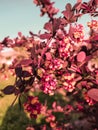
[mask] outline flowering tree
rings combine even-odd
[[[65,10],[61,12],[63,16],[57,17],[58,10],[53,5],[54,3],[49,0],[34,0],[35,5],[40,7],[41,16],[48,15],[49,20],[44,26],[45,32],[42,34],[40,31],[38,35],[30,32],[30,37],[25,37],[19,31],[18,37],[13,40],[7,37],[0,44],[0,48],[6,47],[17,48],[21,48],[25,50],[25,55],[20,58],[15,58],[11,66],[9,66],[9,70],[14,69],[15,79],[15,84],[7,86],[0,91],[5,94],[15,94],[16,98],[13,103],[14,103],[17,98],[19,99],[19,104],[23,105],[25,113],[28,113],[30,118],[39,118],[44,122],[40,126],[36,126],[28,127],[27,130],[39,129],[46,130],[51,129],[56,130],[69,129],[88,129],[92,130],[98,129],[98,67],[98,20],[92,19],[98,16],[98,0],[91,0],[88,2],[83,2],[80,0],[73,6],[69,3],[65,6]],[[88,21],[87,25],[89,28],[89,35],[85,34],[84,28],[82,24],[78,24],[78,19],[88,13],[91,17],[91,21]],[[22,104],[21,97],[25,97],[25,100]],[[81,124],[78,126],[76,125]]]

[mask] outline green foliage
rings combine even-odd
[[[9,107],[6,113],[4,118],[3,119],[1,127],[0,125],[0,130],[25,130],[27,126],[28,123],[29,125],[30,121],[27,117],[23,111],[24,110],[20,110],[18,105],[16,104],[15,106],[11,107]]]

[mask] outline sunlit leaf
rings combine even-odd
[[[78,53],[77,58],[78,63],[79,62],[83,62],[84,61],[86,57],[86,53],[83,51],[82,51]]]
[[[88,94],[89,97],[96,101],[98,101],[98,89],[94,88],[93,88],[89,90],[87,94]]]

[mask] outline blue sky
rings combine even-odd
[[[47,16],[41,17],[40,16],[40,12],[38,7],[37,7],[33,4],[33,0],[0,0],[0,42],[4,37],[9,36],[12,38],[16,37],[18,32],[21,31],[25,36],[29,35],[29,31],[32,31],[36,33],[40,30],[42,30],[43,26],[45,22],[46,20],[47,22]],[[56,1],[55,6],[61,10],[61,12],[64,8],[66,3],[68,2],[74,4],[76,0],[53,0]],[[81,21],[80,19],[80,22],[84,23],[86,19],[87,21],[88,20],[88,16],[85,20],[85,18]],[[85,0],[83,1],[87,1],[89,0]]]

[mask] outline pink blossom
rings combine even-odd
[[[49,74],[45,73],[42,78],[42,83],[41,81],[42,85],[41,88],[44,93],[51,95],[53,95],[55,90],[56,90],[57,86],[57,80],[53,74]]]
[[[95,70],[96,69],[98,69],[98,58],[94,58],[89,61],[87,66],[88,68],[91,72]]]
[[[49,69],[55,70],[59,70],[63,68],[64,68],[64,61],[58,58],[54,58],[56,59],[51,60],[49,66],[48,65]]]
[[[94,20],[92,20],[92,21],[87,23],[88,27],[92,28],[90,29],[98,30],[98,21]]]
[[[59,52],[60,57],[62,58],[62,57],[66,59],[69,55],[70,57],[70,52],[73,51],[73,48],[71,44],[71,39],[69,37],[65,37],[60,43]]]
[[[31,117],[37,118],[38,114],[40,114],[41,110],[41,104],[38,99],[38,97],[28,96],[28,98],[27,102],[24,103],[24,110],[29,113],[30,117],[33,118]]]
[[[63,81],[63,86],[68,92],[72,92],[75,88],[75,83],[76,83],[74,79],[75,77],[73,76],[75,76],[73,72],[73,74],[67,73],[63,75],[64,80]]]
[[[73,26],[74,30],[73,34],[74,38],[79,39],[83,39],[84,37],[84,32],[83,25],[79,24],[75,24],[74,28]]]

